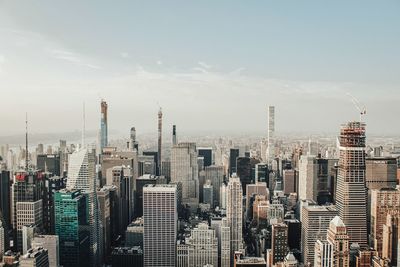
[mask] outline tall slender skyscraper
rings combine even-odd
[[[180,183],[182,187],[182,204],[189,204],[191,208],[196,209],[198,204],[199,198],[199,187],[198,185],[199,181],[198,177],[199,171],[198,173],[197,151],[195,143],[179,143],[177,146],[173,146],[171,154],[171,181],[174,183]]]
[[[336,204],[340,218],[347,227],[349,238],[350,236],[350,244],[357,243],[361,246],[367,244],[367,199],[365,177],[365,124],[362,122],[349,122],[341,127],[340,136],[340,151],[337,183]]]
[[[157,171],[157,175],[160,175],[162,158],[162,115],[163,117],[161,106],[158,113],[158,162]]]
[[[274,139],[275,133],[275,107],[273,106],[269,106],[268,109],[268,134],[267,141],[268,145],[267,150],[267,158],[268,162],[271,162],[273,160],[275,152],[274,153],[275,147]]]
[[[102,99],[101,104],[101,123],[100,142],[100,153],[102,152],[103,148],[107,146],[108,144],[108,117],[108,105],[106,101]]]
[[[228,223],[231,229],[231,257],[233,257],[234,253],[243,249],[242,227],[243,219],[243,210],[242,197],[243,199],[242,186],[240,180],[241,179],[234,174],[230,178],[228,183],[227,196],[227,211],[226,211]]]
[[[176,129],[176,125],[173,125],[172,136],[172,145],[176,145],[177,143],[177,138]]]
[[[96,159],[94,152],[87,149],[81,149],[70,155],[69,160],[68,174],[67,185],[67,189],[72,190],[80,190],[83,194],[87,195],[89,216],[88,219],[89,223],[91,254],[91,266],[98,266],[98,241],[99,231],[98,211],[96,187],[97,180],[95,167]]]
[[[143,188],[143,200],[144,236],[143,240],[144,248],[144,267],[175,267],[177,250],[176,252],[177,222],[177,190],[176,185],[148,185]]]

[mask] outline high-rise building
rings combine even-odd
[[[391,266],[398,266],[400,258],[399,259],[400,248],[399,250],[400,241],[399,243],[400,237],[400,217],[398,212],[392,212],[392,214],[388,214],[386,221],[383,226],[383,237],[382,254],[381,258],[389,260]]]
[[[283,183],[284,191],[285,195],[290,195],[288,194],[293,193],[297,192],[297,179],[296,170],[291,169],[289,170],[283,170]]]
[[[265,182],[258,182],[255,184],[248,184],[246,187],[246,211],[248,219],[251,214],[251,208],[252,204],[251,201],[254,197],[258,195],[266,197],[262,200],[269,200],[269,191]]]
[[[136,246],[132,247],[114,247],[112,252],[111,254],[112,262],[111,266],[126,267],[143,267],[143,250],[139,246]]]
[[[3,224],[4,229],[10,229],[11,227],[11,222],[10,201],[10,173],[7,171],[1,171],[0,169],[0,221],[2,216],[4,226]]]
[[[49,267],[58,267],[60,266],[59,255],[60,257],[59,250],[59,237],[56,235],[36,235],[33,239],[31,243],[33,249],[37,249],[42,248],[46,249],[48,251]]]
[[[143,188],[144,232],[144,267],[174,267],[176,263],[177,214],[177,189],[176,185],[148,185]]]
[[[88,226],[89,220],[87,195],[81,193],[80,190],[71,190],[63,189],[55,193],[54,197],[55,201],[55,234],[59,237],[60,253],[60,264],[65,267],[80,267],[89,266],[90,260],[90,229]]]
[[[268,109],[268,132],[267,141],[268,145],[267,150],[267,158],[268,162],[270,162],[274,159],[275,155],[275,144],[274,140],[275,136],[275,107],[273,106],[269,106]]]
[[[36,249],[31,249],[25,254],[20,257],[19,262],[19,267],[49,267],[49,262],[48,253],[47,249],[41,248],[34,248]]]
[[[327,230],[329,226],[331,220],[337,215],[337,211],[335,206],[322,206],[312,205],[310,206],[302,206],[301,219],[302,226],[301,233],[301,246],[303,261],[305,265],[309,263],[312,265],[314,261],[314,255],[315,251],[314,249],[316,240],[326,241]]]
[[[334,254],[333,244],[325,240],[326,241],[317,240],[315,243],[314,254],[314,258],[313,267],[333,267],[333,252]],[[348,265],[341,265],[344,266],[350,266]]]
[[[23,245],[23,226],[31,226],[39,230],[43,229],[43,204],[42,199],[34,202],[17,202],[16,209],[17,217],[16,215],[17,226],[16,231],[17,229],[17,245],[18,251],[22,251]]]
[[[1,260],[6,250],[6,246],[5,248],[6,243],[5,234],[5,230],[3,226],[1,219],[0,222],[0,260]]]
[[[244,256],[242,252],[235,252],[233,263],[235,267],[265,267],[268,265],[267,264],[266,260],[262,257],[248,257]]]
[[[220,206],[220,188],[223,183],[224,179],[224,173],[223,166],[219,166],[211,165],[213,166],[209,166],[205,167],[205,178],[206,180],[210,180],[213,187],[213,196],[214,204],[213,202],[214,207],[219,206]]]
[[[99,240],[101,240],[99,250],[101,250],[100,255],[104,255],[104,261],[105,257],[111,253],[111,208],[110,187],[103,187],[98,189],[97,193],[99,212],[100,237]],[[117,191],[116,186],[114,191]],[[115,221],[112,223],[116,223]]]
[[[268,187],[269,176],[268,165],[264,163],[257,163],[255,166],[255,182],[266,182]]]
[[[255,165],[259,163],[258,159],[246,157],[238,157],[236,161],[236,173],[238,177],[239,177],[242,185],[242,189],[245,196],[246,192],[246,187],[249,183],[250,184],[254,183],[254,179],[255,171],[254,173],[255,167]]]
[[[382,252],[383,226],[386,222],[388,214],[392,212],[400,212],[400,191],[396,189],[392,188],[385,188],[380,190],[376,189],[371,190],[371,229],[370,233],[371,245],[373,245],[374,249],[378,252],[379,256],[382,256]]]
[[[161,106],[158,113],[158,150],[158,158],[157,173],[155,174],[160,175],[162,158],[162,115],[163,117]]]
[[[209,264],[213,266],[218,266],[218,239],[215,234],[214,230],[209,228],[208,224],[204,223],[199,223],[197,227],[191,230],[191,234],[189,238],[186,238],[186,244],[190,247],[188,255],[189,259],[189,263],[188,267],[200,267]]]
[[[213,165],[213,156],[212,158],[213,151],[212,147],[199,147],[198,150],[198,155],[202,157],[204,157],[204,167],[207,167]]]
[[[288,227],[286,224],[282,223],[272,224],[272,236],[271,245],[272,259],[272,263],[275,264],[278,262],[283,262],[288,252]]]
[[[173,125],[172,136],[172,146],[177,145],[177,136],[176,129],[176,125]]]
[[[101,103],[101,114],[100,133],[100,154],[101,152],[102,154],[103,148],[108,146],[108,105],[106,101],[102,100]]]
[[[236,251],[241,251],[243,248],[242,227],[243,219],[243,207],[242,200],[243,196],[241,183],[239,177],[237,177],[235,173],[229,179],[227,190],[227,209],[226,211],[228,223],[230,227],[231,231],[231,256],[233,256]]]
[[[215,230],[216,235],[218,239],[218,266],[223,267],[229,267],[230,265],[231,260],[230,241],[230,228],[226,217],[222,218],[213,218],[211,221],[211,228]]]
[[[66,184],[66,180],[64,178],[57,176],[47,177],[46,175],[45,182],[45,187],[43,199],[43,223],[44,233],[49,234],[54,234],[55,229],[54,206],[54,192],[59,190],[65,188]]]
[[[199,198],[199,184],[198,177],[199,173],[198,171],[197,152],[195,143],[179,143],[177,146],[173,146],[171,154],[171,182],[176,183],[180,183],[182,187],[182,203],[189,205],[191,209],[197,209]]]
[[[62,175],[61,168],[60,154],[42,154],[37,156],[37,169],[47,173],[50,173],[55,176],[59,176]]]
[[[203,203],[208,204],[210,204],[210,207],[213,207],[213,187],[210,181],[211,180],[207,180],[203,187]]]
[[[230,149],[229,158],[229,175],[233,175],[232,174],[237,172],[237,159],[239,156],[239,149],[237,148],[232,148]]]
[[[96,162],[96,157],[94,151],[90,151],[87,149],[82,149],[70,154],[69,160],[68,175],[66,188],[70,190],[80,190],[83,194],[87,195],[88,207],[87,205],[88,212],[88,218],[90,234],[90,248],[91,266],[97,266],[99,258],[98,255],[98,240],[100,232],[99,225],[98,216],[97,187],[96,170],[95,166]]]
[[[143,240],[144,230],[143,221],[143,217],[140,217],[140,218],[133,222],[128,226],[126,231],[125,234],[125,245],[129,247],[139,246],[143,248]]]
[[[139,151],[139,145],[136,139],[136,131],[135,127],[131,127],[130,133],[129,150],[132,151]]]
[[[329,225],[329,228],[327,232],[327,240],[332,246],[333,251],[332,258],[333,267],[349,266],[350,260],[350,252],[349,237],[347,234],[347,228],[342,221],[339,216],[335,216],[331,221]]]
[[[340,216],[347,228],[348,234],[350,238],[350,243],[357,243],[362,246],[367,244],[367,197],[365,183],[365,124],[361,122],[349,122],[341,127],[340,136],[340,152],[337,181],[336,204]]]
[[[370,190],[375,189],[388,188],[392,188],[396,186],[397,182],[397,160],[394,158],[387,158],[380,157],[376,158],[366,158],[365,165],[366,163],[366,187]]]

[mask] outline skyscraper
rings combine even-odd
[[[90,234],[90,240],[91,266],[97,266],[98,262],[98,243],[99,231],[98,212],[96,184],[97,183],[95,166],[96,158],[94,152],[87,149],[81,149],[70,155],[69,160],[68,174],[67,185],[67,189],[72,190],[81,190],[82,194],[87,195],[88,207],[88,218]]]
[[[41,230],[43,226],[43,209],[42,211],[43,204],[42,199],[34,202],[17,202],[16,210],[17,216],[17,237],[18,251],[22,251],[23,240],[23,236],[22,232],[24,226],[31,226],[37,229],[37,230]]]
[[[227,209],[226,211],[228,223],[230,227],[231,231],[231,257],[233,257],[234,253],[243,249],[242,227],[243,219],[243,207],[242,200],[243,196],[241,183],[239,177],[237,177],[235,173],[230,178],[228,183],[227,194]]]
[[[229,160],[229,175],[233,175],[232,174],[237,172],[237,159],[239,156],[239,149],[237,148],[232,148],[230,149]]]
[[[269,106],[268,109],[268,132],[267,141],[268,145],[267,150],[267,158],[268,162],[270,162],[274,159],[275,155],[275,145],[274,141],[275,133],[275,107],[273,106]]]
[[[5,246],[6,242],[5,237],[5,230],[3,226],[1,219],[0,222],[0,258],[1,260],[6,250]]]
[[[213,163],[213,158],[212,156],[213,152],[212,147],[199,147],[198,150],[198,155],[204,157],[204,167],[211,166]]]
[[[2,226],[6,229],[10,229],[11,228],[11,224],[10,199],[10,172],[6,171],[1,171],[0,169],[0,221],[1,219],[1,215],[5,225]]]
[[[213,193],[214,207],[219,206],[220,206],[220,188],[223,182],[224,178],[224,171],[223,166],[219,166],[211,165],[213,166],[209,166],[205,167],[205,178],[206,180],[210,180],[213,187]]]
[[[25,254],[20,257],[19,261],[19,267],[49,267],[49,263],[48,252],[46,249],[42,248],[34,248],[36,249],[31,249]]]
[[[56,235],[38,235],[33,238],[33,239],[31,243],[33,249],[43,248],[47,250],[48,252],[49,263],[49,267],[56,267],[60,266],[59,257],[59,237]]]
[[[55,219],[56,225],[55,234],[59,237],[60,251],[60,263],[65,267],[80,267],[89,266],[90,258],[90,232],[88,228],[87,195],[81,194],[80,190],[71,190],[63,189],[55,193],[54,197],[55,201]]]
[[[315,251],[314,248],[316,240],[326,241],[327,230],[329,226],[331,220],[337,215],[337,211],[335,206],[302,206],[301,219],[302,226],[301,233],[301,246],[303,261],[305,265],[309,263],[312,265],[314,261],[314,255]]]
[[[347,228],[339,216],[335,216],[331,221],[329,225],[329,228],[327,232],[327,242],[332,243],[333,253],[333,267],[349,266],[349,262],[350,260],[349,256],[350,248],[349,241],[349,237],[347,234]]]
[[[196,209],[199,201],[198,171],[197,152],[195,143],[179,143],[177,146],[173,146],[171,154],[171,182],[176,183],[180,183],[182,186],[182,204],[189,204],[192,209]]]
[[[144,231],[144,267],[175,267],[176,261],[177,215],[177,189],[176,185],[148,185],[143,188]]]
[[[158,160],[157,171],[157,175],[160,175],[162,158],[162,115],[163,117],[161,106],[158,113]]]
[[[377,189],[371,190],[371,230],[370,232],[371,244],[376,251],[378,252],[379,256],[382,256],[383,244],[382,245],[383,235],[383,225],[386,223],[388,214],[398,212],[396,213],[400,213],[400,191],[396,189],[392,188],[388,188],[384,189]]]
[[[172,136],[172,144],[173,146],[177,144],[177,138],[176,129],[176,125],[173,125]]]
[[[136,150],[137,152],[139,149],[139,145],[137,141],[136,140],[136,131],[135,127],[131,127],[130,133],[129,150],[132,151]]]
[[[393,212],[393,214],[388,214],[385,222],[383,226],[383,235],[382,258],[390,261],[390,266],[398,266],[400,258],[399,257],[400,247],[399,249],[400,231],[400,218],[399,213]]]
[[[278,262],[283,262],[288,252],[288,227],[286,224],[282,223],[272,224],[272,242],[271,240],[272,263],[275,264]]]
[[[360,246],[367,245],[367,200],[365,178],[365,124],[362,122],[349,122],[341,127],[340,135],[339,139],[340,143],[340,154],[337,181],[336,204],[340,217],[347,228],[350,239],[350,243],[358,243]]]
[[[106,101],[105,100],[101,100],[101,116],[100,135],[100,153],[102,153],[104,147],[108,146],[108,105]]]

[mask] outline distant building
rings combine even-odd
[[[1,260],[6,250],[5,246],[6,246],[5,232],[1,219],[0,221],[0,260]]]
[[[23,242],[24,244],[23,235],[23,226],[30,226],[35,228],[39,230],[43,228],[43,200],[39,200],[34,202],[17,202],[16,208],[17,214],[17,238],[19,251],[23,251]]]
[[[284,193],[285,195],[289,195],[291,193],[297,192],[297,188],[296,183],[297,185],[297,179],[296,170],[292,170],[283,170],[283,181]]]
[[[255,166],[255,182],[263,182],[268,183],[269,177],[268,165],[264,163],[257,163]],[[268,184],[267,185],[268,187]]]
[[[108,146],[108,105],[106,101],[102,100],[101,103],[101,113],[100,132],[100,152],[102,152],[104,148]]]
[[[211,184],[213,188],[213,201],[214,201],[213,205],[214,207],[219,206],[221,206],[220,199],[220,188],[224,181],[224,171],[223,166],[217,166],[213,165],[211,166],[206,166],[205,169],[205,179],[211,181]]]
[[[207,167],[213,165],[213,156],[212,158],[213,151],[212,147],[199,147],[198,150],[198,155],[204,158],[204,167]]]
[[[264,258],[260,257],[246,257],[241,253],[235,253],[234,258],[234,266],[237,267],[267,267],[267,264]]]
[[[230,149],[229,158],[229,175],[233,175],[232,174],[237,172],[237,159],[239,156],[239,149],[237,148],[232,148]]]
[[[270,162],[274,159],[275,155],[275,107],[273,106],[268,106],[268,131],[267,140],[268,144],[267,151],[267,158],[268,162]]]
[[[61,168],[60,154],[43,154],[37,156],[37,169],[41,170],[41,171],[50,173],[54,176],[60,176],[62,175]]]
[[[203,203],[210,204],[211,208],[212,207],[214,202],[213,201],[213,187],[210,181],[211,180],[207,180],[203,187]]]
[[[399,246],[400,234],[400,216],[398,212],[393,212],[393,214],[388,214],[386,221],[383,226],[382,248],[382,252],[381,257],[386,260],[390,261],[390,266],[398,266],[400,262],[399,254],[400,252]]]

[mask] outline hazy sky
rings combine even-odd
[[[131,126],[136,126],[138,133],[156,131],[158,103],[164,108],[164,128],[169,131],[174,122],[182,132],[210,131],[255,132],[266,131],[266,107],[270,104],[276,106],[276,131],[336,132],[340,123],[359,117],[347,93],[351,93],[367,106],[368,132],[394,134],[400,133],[399,113],[400,107],[400,1],[214,1],[99,1],[30,1],[2,0],[0,6],[0,136],[23,132],[25,111],[29,112],[31,132],[57,132],[81,129],[82,103],[86,103],[87,129],[99,129],[100,98],[105,98],[109,104],[109,122],[111,130],[128,133]]]

